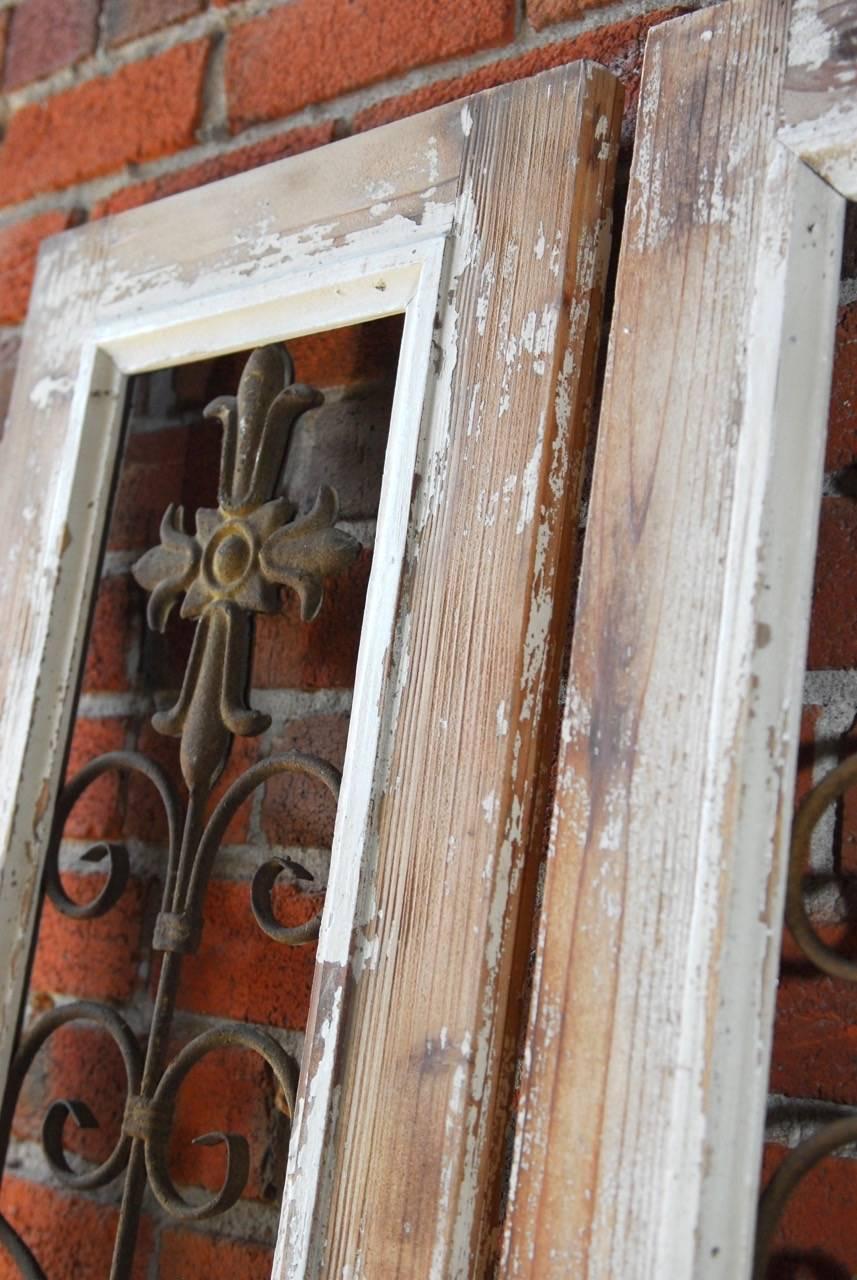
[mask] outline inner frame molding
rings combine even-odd
[[[126,379],[136,373],[405,311],[405,322],[349,735],[274,1271],[277,1279],[367,1271],[405,1277],[480,1275],[491,1249],[505,1102],[512,1075],[520,1009],[514,999],[526,965],[539,843],[557,721],[559,676],[609,239],[609,209],[622,99],[617,81],[601,69],[582,62],[62,235],[44,244],[26,325],[4,447],[0,500],[11,532],[0,596],[6,627],[0,679],[0,1082],[15,1046],[38,906],[42,859],[63,767],[120,437]]]

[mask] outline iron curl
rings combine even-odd
[[[153,1193],[163,1208],[174,1217],[190,1221],[208,1219],[226,1211],[238,1201],[247,1182],[250,1167],[249,1146],[243,1135],[217,1131],[202,1135],[193,1140],[196,1145],[213,1146],[223,1144],[226,1148],[226,1169],[220,1189],[197,1204],[189,1202],[177,1190],[168,1172],[168,1153],[169,1137],[178,1092],[187,1074],[208,1053],[223,1049],[238,1048],[254,1052],[266,1061],[281,1089],[289,1119],[293,1117],[298,1073],[297,1065],[270,1034],[254,1026],[237,1024],[208,1030],[189,1042],[165,1070],[152,1099],[151,1108],[156,1119],[145,1145],[147,1173]]]
[[[125,1070],[127,1095],[135,1095],[139,1089],[142,1072],[142,1055],[136,1039],[128,1024],[110,1007],[91,1001],[78,1001],[56,1007],[39,1016],[23,1036],[10,1068],[8,1092],[10,1111],[14,1108],[27,1073],[36,1055],[53,1033],[63,1026],[76,1021],[93,1022],[111,1037],[119,1050]],[[97,1120],[88,1106],[79,1100],[59,1099],[49,1106],[42,1127],[42,1143],[46,1159],[57,1178],[71,1189],[84,1190],[104,1186],[122,1172],[128,1160],[130,1140],[123,1132],[107,1159],[93,1169],[74,1171],[66,1156],[63,1141],[65,1125],[71,1119],[80,1129],[98,1128]]]
[[[202,901],[220,843],[230,821],[242,803],[260,786],[278,774],[291,773],[307,777],[327,788],[335,805],[338,800],[341,774],[334,766],[320,758],[296,750],[271,757],[252,766],[229,787],[212,814],[201,838],[192,868],[187,898],[192,910]],[[254,916],[261,929],[274,940],[291,945],[301,945],[317,938],[321,919],[321,909],[305,924],[291,927],[283,925],[275,918],[271,901],[271,894],[275,882],[284,871],[290,871],[300,878],[300,870],[292,860],[278,857],[267,860],[257,871],[253,880],[251,901]]]
[[[88,763],[64,788],[58,800],[50,844],[45,864],[45,894],[63,915],[78,919],[94,919],[107,913],[119,900],[128,882],[130,868],[127,850],[120,844],[102,841],[92,845],[83,856],[84,861],[98,863],[107,860],[107,881],[98,895],[89,903],[78,903],[68,895],[62,883],[59,866],[59,850],[64,826],[77,800],[100,776],[112,771],[135,773],[147,779],[156,789],[162,802],[168,825],[168,858],[167,881],[171,887],[175,877],[180,816],[180,806],[171,782],[161,768],[140,753],[118,751],[105,754]]]

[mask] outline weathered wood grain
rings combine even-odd
[[[301,156],[54,237],[42,247],[3,446],[0,498],[7,530],[0,583],[3,642],[0,646],[0,1083],[4,1079],[16,1029],[34,922],[44,846],[62,767],[120,431],[126,374],[401,310],[415,297],[427,257],[436,256],[451,225],[461,159],[461,123],[458,107],[442,107],[421,118]],[[427,348],[431,325],[419,331]]]
[[[534,892],[527,856],[538,822],[556,712],[556,686],[603,281],[620,96],[615,80],[599,69],[578,65],[67,233],[43,246],[0,469],[0,500],[10,532],[0,594],[5,629],[0,666],[0,1083],[13,1045],[32,934],[46,833],[62,770],[129,374],[404,310],[406,318],[328,902],[276,1274],[302,1275],[382,1256],[382,1274],[468,1274],[490,1245],[489,1187],[495,1174],[498,1101],[509,1076],[514,1017],[506,1013],[510,973],[522,964],[517,909]],[[333,1208],[328,1262],[320,1260],[326,1207]]]
[[[405,564],[398,585],[398,623],[380,710],[381,739],[373,770],[373,804],[359,868],[336,846],[310,1026],[310,1059],[289,1163],[297,1182],[312,1111],[333,1096],[320,1184],[330,1201],[316,1203],[309,1257],[289,1248],[292,1213],[287,1188],[285,1245],[277,1276],[461,1277],[485,1274],[501,1097],[509,1076],[517,1010],[509,992],[521,895],[530,895],[543,818],[543,784],[553,756],[560,657],[569,603],[570,570],[606,256],[606,216],[621,108],[616,82],[600,69],[580,64],[472,99],[465,107],[466,132],[455,229],[438,324],[441,361],[422,429]],[[349,751],[360,752],[360,720],[353,720]],[[336,915],[353,903],[353,923]]]
[[[777,2],[736,0],[655,29],[649,36],[576,618],[502,1275],[543,1280],[741,1280],[750,1270],[780,923],[841,249],[842,199],[775,140],[789,11]]]

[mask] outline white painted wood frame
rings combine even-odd
[[[575,627],[502,1272],[505,1276],[597,1280],[739,1280],[750,1275],[834,334],[844,200],[857,194],[857,12],[854,5],[735,0],[654,28],[648,40]]]
[[[0,605],[0,1083],[8,1071],[31,943],[44,842],[60,778],[116,458],[126,380],[132,374],[401,311],[406,317],[342,791],[274,1275],[460,1276],[478,1274],[488,1248],[504,1096],[510,1085],[517,1022],[507,991],[525,963],[534,870],[557,717],[557,690],[609,231],[609,203],[622,98],[615,80],[600,68],[579,64],[62,235],[42,248],[0,467],[0,503],[5,525]]]

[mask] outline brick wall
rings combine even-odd
[[[629,155],[642,50],[649,26],[679,11],[636,0],[610,6],[581,0],[0,0],[0,424],[5,412],[38,246],[46,236],[571,60],[589,56],[611,68],[626,84],[623,157]],[[294,343],[298,377],[326,389],[310,449],[297,440],[292,458],[302,492],[331,476],[343,499],[345,518],[368,550],[335,585],[318,622],[302,625],[293,606],[259,624],[254,667],[255,702],[274,716],[263,739],[240,741],[228,770],[230,778],[259,754],[295,744],[341,761],[377,501],[377,487],[399,336],[396,322]],[[217,435],[199,416],[206,398],[234,386],[239,363],[229,359],[139,379],[93,629],[70,767],[113,747],[138,746],[175,770],[174,746],[147,726],[153,704],[179,679],[189,635],[173,623],[166,641],[145,632],[142,597],[127,572],[137,554],[155,541],[162,508],[173,496],[191,509],[212,503],[217,467]],[[217,1016],[253,1019],[283,1028],[286,1044],[299,1053],[311,976],[312,948],[283,952],[256,931],[249,909],[249,875],[269,845],[299,850],[308,867],[322,876],[332,813],[312,788],[280,780],[233,820],[211,892],[203,948],[186,967],[175,1030],[177,1045]],[[164,829],[146,786],[106,778],[85,795],[67,827],[66,887],[81,900],[98,889],[99,872],[78,859],[88,840],[121,837],[131,848],[133,878],[117,908],[102,920],[75,923],[46,908],[35,962],[31,1005],[37,1010],[73,994],[111,1000],[142,1030],[151,1000],[153,973],[148,955]],[[227,1219],[191,1229],[163,1220],[148,1203],[137,1275],[185,1280],[208,1273],[267,1277],[282,1169],[283,1129],[269,1075],[238,1056],[220,1056],[198,1067],[182,1099],[171,1168],[183,1185],[210,1186],[218,1180],[218,1153],[187,1147],[190,1135],[232,1125],[250,1135],[255,1159],[246,1196]],[[93,1031],[69,1027],[39,1056],[16,1115],[14,1149],[0,1204],[34,1246],[51,1280],[104,1274],[117,1212],[114,1194],[70,1195],[47,1175],[37,1149],[45,1097],[79,1096],[91,1102],[103,1128],[69,1134],[69,1146],[86,1160],[102,1157],[117,1133],[124,1090],[120,1062]],[[852,583],[857,579],[857,426],[857,254],[849,248],[846,259],[801,761],[801,788],[857,745],[857,649]],[[802,967],[787,939],[772,1074],[771,1168],[827,1103],[857,1101],[853,1049],[857,992]],[[842,1158],[827,1163],[786,1220],[776,1279],[846,1276],[857,1270],[857,1162]],[[849,892],[857,861],[857,800],[846,802],[817,837],[814,911],[830,934],[857,953],[857,906]],[[291,890],[280,893],[281,918],[296,921],[313,906]]]

